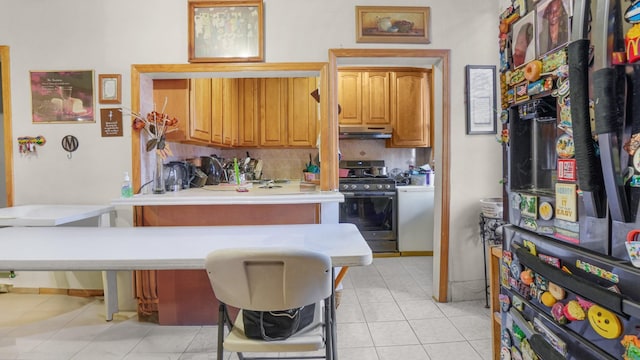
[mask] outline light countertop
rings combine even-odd
[[[398,192],[432,192],[436,191],[434,186],[414,185],[405,185],[403,186],[397,186],[396,188]]]
[[[302,191],[299,181],[292,181],[287,184],[274,184],[282,186],[268,189],[260,188],[260,184],[252,184],[248,192],[237,192],[235,186],[227,184],[221,185],[208,185],[201,188],[194,188],[173,192],[167,192],[163,194],[143,194],[135,195],[131,198],[122,198],[113,200],[112,205],[146,206],[163,205],[197,205],[268,204],[297,204],[320,203],[336,203],[344,201],[344,196],[336,191]]]
[[[206,255],[215,249],[238,247],[296,247],[325,253],[331,257],[334,266],[359,266],[371,264],[373,253],[354,224],[304,224],[300,225],[278,225],[186,227],[9,227],[0,229],[0,270],[119,270],[170,269],[203,269]]]
[[[99,216],[115,210],[113,206],[109,205],[52,205],[34,204],[32,205],[23,205],[4,208],[0,208],[0,226],[56,226]]]

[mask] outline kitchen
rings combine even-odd
[[[233,177],[232,166],[234,158],[245,164],[257,162],[261,168],[257,179],[253,172],[246,174],[246,180],[270,180],[281,183],[301,179],[304,169],[316,162],[316,172],[320,169],[320,154],[316,149],[320,135],[315,135],[319,101],[316,78],[235,78],[225,73],[222,78],[203,79],[198,76],[191,80],[159,79],[154,81],[154,105],[163,103],[164,111],[170,116],[189,119],[178,124],[176,131],[166,136],[174,154],[164,162],[193,158],[206,160],[205,173],[216,172],[216,178],[207,180],[207,186]],[[357,160],[380,159],[384,174],[372,173],[366,168],[351,173],[348,177],[387,177],[392,185],[393,196],[389,203],[395,209],[387,215],[386,245],[379,248],[370,243],[375,252],[393,254],[401,250],[407,255],[431,255],[433,248],[433,188],[423,187],[431,193],[425,201],[417,202],[421,210],[399,204],[395,191],[395,184],[410,185],[410,169],[415,167],[413,181],[422,176],[420,185],[429,185],[425,174],[418,175],[418,171],[427,173],[418,166],[429,167],[431,156],[431,105],[428,100],[431,92],[431,69],[387,67],[349,68],[339,69],[338,91],[340,132],[339,155],[342,159]],[[397,225],[406,223],[398,210],[415,212],[409,222],[427,224],[419,227],[421,234],[409,234],[407,227],[399,229]],[[417,192],[421,187],[403,187],[398,192],[410,202],[417,196],[426,196]],[[216,87],[223,96],[213,98],[213,105],[203,110],[200,104],[202,98],[208,104]],[[357,207],[356,202],[348,201],[349,205],[341,205],[340,222],[348,222],[345,210],[351,206]],[[146,167],[144,160],[141,167],[142,183],[148,183],[146,173],[154,166]],[[413,244],[405,246],[397,244],[399,232]],[[282,129],[275,136],[266,132],[271,128]],[[345,176],[340,181],[340,190],[350,190],[344,184]],[[141,151],[142,159],[146,158],[147,152]],[[297,64],[297,68],[304,68],[305,64]],[[212,170],[210,163],[214,163],[216,170]],[[428,219],[422,213],[431,213]],[[239,94],[237,98],[226,94]],[[134,168],[134,178],[139,177]],[[295,100],[296,108],[290,107]]]
[[[71,43],[56,41],[56,51],[42,53],[52,42],[33,47],[11,47],[11,108],[5,107],[5,118],[12,109],[12,132],[15,136],[43,134],[49,141],[44,147],[38,147],[38,157],[22,157],[14,152],[11,191],[14,204],[45,202],[50,203],[107,203],[119,195],[119,185],[124,171],[132,169],[130,129],[125,128],[123,138],[100,138],[97,124],[70,125],[34,125],[27,121],[29,105],[28,84],[21,80],[30,69],[94,67],[98,73],[122,73],[124,106],[130,106],[132,83],[129,70],[132,63],[180,64],[185,62],[186,18],[176,15],[184,12],[182,2],[172,3],[155,10],[165,22],[141,21],[139,15],[147,10],[148,3],[130,4],[117,1],[108,5],[108,9],[128,9],[124,13],[119,10],[107,11],[97,15],[83,4],[70,13],[84,14],[73,22],[88,30],[79,33],[63,27],[55,37],[78,38],[90,47],[80,55]],[[353,36],[353,3],[335,2],[329,5],[341,11],[325,11],[325,5],[277,1],[270,1],[266,20],[267,62],[306,61],[327,61],[327,47],[373,47],[355,44]],[[452,91],[450,101],[452,122],[451,127],[451,145],[436,136],[435,145],[451,147],[451,159],[437,160],[435,164],[445,166],[450,160],[455,162],[452,176],[446,178],[443,185],[456,187],[445,215],[456,219],[456,227],[445,226],[441,233],[463,241],[452,245],[450,257],[463,258],[465,264],[474,264],[481,268],[481,261],[469,247],[475,240],[470,229],[475,229],[476,214],[466,214],[477,202],[477,197],[486,196],[490,189],[500,187],[493,181],[476,175],[492,170],[467,156],[478,150],[500,152],[491,136],[473,137],[455,135],[464,133],[462,92]],[[494,26],[475,15],[482,13],[494,15],[493,4],[468,4],[475,9],[473,14],[460,14],[444,4],[431,4],[433,12],[438,14],[433,20],[433,39],[428,49],[449,49],[456,52],[456,61],[451,62],[452,83],[457,89],[461,84],[459,72],[465,59],[474,59],[480,62],[492,62],[494,58],[494,39],[490,34]],[[112,27],[108,32],[115,42],[95,41],[103,36],[102,27],[95,27],[96,16],[107,21],[117,13],[118,20],[129,19],[139,25],[133,38],[128,28]],[[11,46],[15,42],[41,44],[45,39],[36,34],[49,34],[54,26],[48,20],[37,24],[35,31],[21,31],[19,38],[9,41]],[[18,29],[29,23],[30,15],[17,5],[7,10],[5,22]],[[463,288],[476,279],[476,270],[453,272],[444,287]],[[60,137],[70,133],[80,139],[80,147],[69,160],[58,144]],[[468,41],[468,31],[454,30],[446,19],[454,18],[479,30],[473,36],[485,38]],[[118,209],[118,226],[130,225],[132,216],[130,209]],[[308,151],[301,151],[299,156],[293,156],[300,164],[291,166],[297,173],[308,159]],[[278,13],[300,13],[284,22],[278,20]],[[273,149],[280,160],[290,159],[285,150]],[[407,49],[413,46],[385,44],[374,47]],[[473,191],[462,185],[468,183],[470,174],[475,174]],[[463,291],[452,294],[453,299],[465,298],[472,293]],[[41,11],[58,14],[58,7],[45,7]],[[435,134],[443,134],[442,126],[435,123]],[[448,118],[449,114],[436,114],[435,119]],[[389,163],[389,169],[406,166]],[[42,173],[53,175],[44,177],[31,176]],[[168,50],[160,52],[156,51],[159,46]],[[78,179],[82,179],[83,187],[78,187]],[[349,60],[341,56],[339,62]],[[262,157],[252,151],[251,156]],[[291,28],[308,30],[298,32]],[[238,155],[244,157],[246,152],[242,151]],[[66,12],[56,19],[65,18]],[[44,189],[57,189],[54,193]]]

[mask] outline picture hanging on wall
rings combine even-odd
[[[467,122],[466,133],[469,135],[482,134],[496,134],[497,130],[496,117],[496,67],[489,65],[466,65],[466,94],[465,98],[467,109]]]
[[[570,22],[569,18],[572,11],[571,7],[570,0],[546,0],[539,2],[536,8],[537,36],[536,35],[537,51],[538,55],[541,56],[567,44],[569,40],[570,26]]]
[[[374,6],[356,6],[356,42],[361,43],[430,43],[429,32],[429,24],[430,7]]]
[[[264,57],[263,52],[264,45],[263,36],[263,1],[188,1],[188,34],[189,52],[188,57],[190,63],[215,62],[236,62],[263,61]]]
[[[32,101],[32,123],[64,123],[95,122],[94,113],[94,74],[92,70],[81,70],[79,71],[31,71],[30,76]]]
[[[526,15],[513,24],[511,36],[512,54],[513,68],[517,68],[524,65],[530,61],[536,58],[536,50],[534,38],[535,34],[535,12],[531,11]]]

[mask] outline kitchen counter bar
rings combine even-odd
[[[328,254],[334,267],[369,265],[372,261],[372,252],[354,224],[304,224],[300,225],[274,225],[155,227],[102,227],[98,228],[86,227],[14,227],[0,228],[0,270],[41,271],[83,270],[87,271],[146,270],[181,270],[204,269],[205,255],[216,249],[243,247],[298,247]],[[117,302],[109,309],[112,313],[118,311]]]
[[[148,206],[159,205],[245,205],[268,204],[309,204],[338,203],[344,201],[344,197],[340,192],[326,191],[300,191],[300,185],[297,181],[279,188],[265,189],[259,188],[259,184],[255,184],[246,192],[235,191],[235,186],[229,185],[213,185],[162,194],[148,194],[136,195],[131,198],[113,200],[112,205]]]

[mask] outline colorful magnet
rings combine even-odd
[[[588,315],[588,319],[590,324],[597,334],[607,339],[614,339],[619,337],[622,333],[622,325],[618,317],[610,311],[598,305],[594,305],[589,308]]]
[[[555,215],[557,219],[564,220],[575,223],[577,220],[577,196],[576,192],[577,186],[574,184],[556,183],[556,204]]]
[[[623,359],[628,360],[640,360],[640,339],[635,335],[625,335],[620,343],[625,347],[625,352],[623,355]]]
[[[557,268],[560,268],[561,266],[561,262],[559,258],[554,257],[544,254],[538,254],[538,257],[544,262],[553,266]]]
[[[537,256],[536,244],[529,240],[523,240],[523,246],[528,250],[531,255],[536,256]]]
[[[556,144],[556,151],[558,156],[563,159],[569,159],[575,157],[575,147],[572,135],[565,133],[558,137]]]
[[[511,353],[509,347],[502,347],[501,349],[500,356],[500,360],[511,360]]]
[[[499,294],[499,301],[501,309],[501,311],[506,312],[508,311],[511,305],[511,302],[509,296],[504,294]]]
[[[522,194],[521,197],[520,210],[522,216],[532,218],[534,219],[537,218],[537,196],[533,195],[528,195]]]
[[[570,181],[575,182],[577,179],[577,170],[576,159],[558,159],[557,174],[558,180],[563,181]]]

